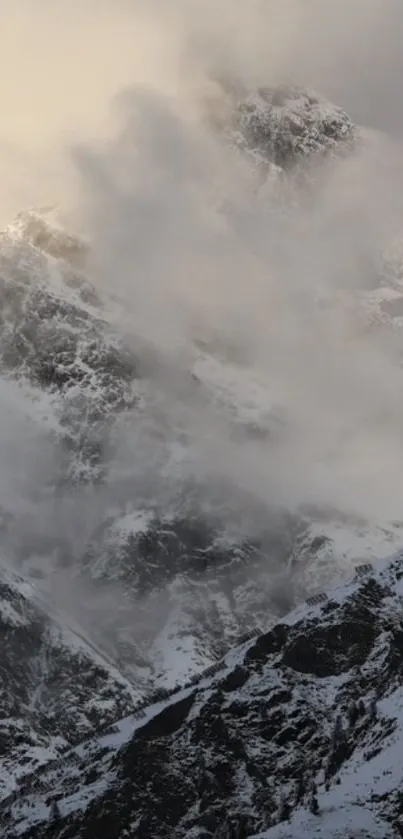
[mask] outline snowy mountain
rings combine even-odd
[[[402,666],[403,559],[400,553],[374,567],[359,566],[355,580],[322,594],[321,602],[301,605],[268,631],[244,643],[218,662],[215,674],[202,676],[196,685],[185,687],[117,723],[113,728],[70,750],[61,761],[25,777],[18,792],[4,800],[0,810],[1,825],[7,836],[86,839],[101,835],[107,837],[207,837],[226,836],[295,839],[310,835],[329,837],[395,837],[401,835]]]
[[[64,609],[68,589],[69,603],[93,639],[131,678],[168,684],[211,663],[246,630],[267,627],[267,621],[284,612],[307,590],[349,573],[353,558],[385,556],[401,543],[401,523],[368,522],[323,508],[297,512],[256,508],[245,532],[239,513],[251,503],[241,495],[233,510],[221,500],[226,486],[205,492],[202,478],[180,478],[193,443],[179,411],[171,417],[153,372],[162,364],[153,351],[122,330],[117,305],[87,279],[88,245],[62,230],[53,210],[23,212],[0,237],[2,324],[0,352],[3,385],[14,423],[28,422],[31,438],[40,433],[42,454],[39,475],[36,461],[16,500],[8,488],[1,495],[3,551]],[[318,96],[295,87],[233,96],[233,121],[226,127],[230,143],[280,171],[280,164],[288,166],[350,149],[358,133],[345,113]],[[234,438],[249,442],[281,434],[283,417],[270,392],[270,382],[252,379],[236,349],[217,336],[208,343],[196,343],[186,385],[195,399],[219,412]],[[393,253],[380,276],[378,288],[326,301],[345,316],[393,328],[398,300],[398,261]],[[140,480],[134,475],[121,442],[129,437],[136,450],[136,471],[139,467],[138,450],[145,450]],[[23,464],[30,463],[32,455],[24,428]],[[172,637],[177,643],[175,667],[172,660]],[[113,583],[112,608],[104,609]],[[158,472],[158,486],[148,477]],[[177,486],[172,497],[173,475]],[[289,151],[278,149],[283,141]]]
[[[0,820],[5,836],[81,838],[263,836],[302,839],[302,835],[385,837],[399,835],[399,750],[400,560],[398,556],[360,582],[334,589],[324,605],[289,611],[313,592],[350,578],[353,565],[389,555],[401,545],[403,522],[370,520],[323,505],[294,509],[270,507],[218,480],[213,486],[192,469],[192,437],[180,399],[183,390],[197,408],[213,412],[236,444],[276,443],[290,419],[273,396],[268,379],[251,377],[241,349],[215,334],[194,339],[188,369],[178,372],[178,410],[161,385],[165,363],[152,346],[127,331],[118,302],[90,279],[90,245],[65,231],[51,208],[23,212],[0,236],[0,376],[6,429],[0,488],[0,548],[6,564],[0,568],[0,617],[2,629],[1,782]],[[317,161],[351,153],[363,137],[345,113],[319,96],[296,87],[240,93],[232,91],[232,117],[225,127],[225,141],[255,165],[263,201],[270,180],[287,180],[294,201],[294,185],[312,176]],[[317,317],[324,320],[329,306],[343,328],[352,322],[365,332],[400,334],[403,273],[399,240],[380,259],[365,288],[339,289],[317,304]],[[316,782],[319,816],[309,810],[310,783]],[[291,818],[277,825],[279,811]],[[258,636],[236,647],[241,638]]]

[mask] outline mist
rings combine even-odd
[[[399,7],[358,3],[330,10],[315,2],[303,6],[297,3],[222,4],[218,5],[178,4],[166,15],[157,3],[148,10],[149,20],[155,15],[157,34],[163,26],[170,48],[162,76],[152,64],[148,80],[127,85],[112,109],[119,126],[113,138],[97,146],[79,143],[73,151],[79,177],[81,226],[90,234],[94,257],[93,276],[105,289],[112,287],[123,303],[127,329],[157,347],[164,359],[159,385],[164,390],[172,427],[184,420],[192,434],[194,471],[207,480],[228,479],[227,493],[239,489],[268,504],[295,508],[317,502],[377,521],[400,518],[401,462],[400,418],[402,406],[399,351],[380,336],[365,333],[341,304],[318,311],[317,297],[365,289],[387,242],[401,230],[403,161],[399,138],[372,129],[380,127],[376,98],[366,110],[369,126],[354,154],[318,164],[309,192],[296,186],[296,202],[287,204],[281,183],[256,194],[256,176],[249,163],[238,158],[212,129],[210,117],[229,107],[222,78],[247,87],[288,78],[326,90],[336,78],[340,102],[348,101],[358,114],[365,76],[375,59],[386,88],[396,56],[388,36]],[[275,403],[283,405],[290,424],[283,438],[273,443],[232,443],[224,418],[182,381],[178,400],[178,375],[191,367],[195,356],[193,339],[216,334],[245,348],[250,378],[263,380]],[[397,125],[396,101],[390,101],[390,110]],[[125,440],[125,456],[130,455],[130,441]]]
[[[39,527],[63,531],[79,552],[110,504],[124,492],[157,499],[161,508],[175,499],[181,485],[194,479],[210,489],[213,507],[221,490],[223,510],[245,503],[296,510],[309,503],[327,506],[380,523],[402,518],[403,444],[400,427],[403,405],[399,342],[364,329],[346,301],[367,286],[386,246],[403,228],[403,108],[399,91],[402,66],[403,11],[398,0],[355,0],[330,4],[317,0],[224,0],[159,2],[87,0],[73,6],[64,0],[18,0],[0,3],[0,21],[4,35],[0,170],[2,181],[0,220],[5,225],[22,208],[56,202],[70,225],[91,243],[90,279],[105,293],[118,301],[118,324],[134,345],[148,346],[158,360],[151,375],[165,419],[166,439],[158,445],[147,428],[147,416],[128,418],[117,441],[109,483],[102,494],[63,498],[59,519],[44,500]],[[306,85],[331,98],[366,128],[350,155],[315,163],[309,187],[275,178],[259,189],[253,164],[230,147],[218,128],[231,108],[230,88],[251,90],[285,81]],[[226,344],[242,348],[244,378],[259,382],[274,406],[282,405],[286,419],[283,433],[270,441],[233,440],[227,415],[188,375],[198,361],[197,342],[218,336]],[[175,462],[171,447],[179,428],[188,434],[188,452]],[[41,484],[44,465],[27,458],[24,466]],[[13,435],[26,441],[25,431],[9,426],[0,446]],[[326,309],[317,304],[321,298],[333,301]],[[125,474],[137,475],[134,484],[126,481]],[[13,471],[8,457],[5,472]]]

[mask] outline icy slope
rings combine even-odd
[[[324,604],[299,607],[267,633],[243,645],[223,659],[216,675],[203,677],[196,688],[187,687],[170,698],[145,709],[144,718],[125,718],[113,731],[72,750],[60,766],[34,774],[17,794],[3,804],[0,820],[8,836],[87,839],[101,834],[106,837],[164,837],[262,836],[295,839],[307,835],[339,837],[348,829],[352,839],[400,836],[402,768],[400,757],[403,744],[402,643],[403,561],[401,554],[364,571],[353,583],[328,591]],[[58,802],[57,815],[49,810],[53,799]]]

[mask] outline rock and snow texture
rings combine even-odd
[[[403,729],[402,649],[403,559],[401,553],[367,571],[355,581],[328,591],[325,604],[295,609],[269,631],[226,655],[214,676],[202,678],[196,688],[188,687],[144,710],[144,717],[126,717],[110,731],[73,748],[61,762],[26,777],[19,791],[0,806],[0,823],[7,836],[88,839],[95,837],[189,837],[241,836],[274,839],[301,839],[306,836],[387,839],[401,835],[403,770],[401,760]],[[58,818],[49,819],[52,801],[58,802]]]
[[[135,402],[135,367],[133,358],[121,337],[108,324],[102,312],[101,303],[93,286],[87,282],[82,269],[85,253],[83,244],[55,228],[51,211],[22,213],[0,236],[0,279],[1,320],[0,363],[3,376],[14,377],[50,394],[61,434],[61,443],[65,455],[60,480],[96,480],[110,418]]]
[[[339,154],[351,149],[356,138],[356,128],[345,112],[314,92],[297,86],[288,85],[281,87],[265,87],[244,96],[239,103],[234,120],[233,137],[241,149],[254,158],[257,163],[263,164],[269,162],[280,170],[288,170],[316,155]]]
[[[0,797],[14,788],[17,779],[62,754],[74,743],[112,721],[123,712],[132,709],[138,701],[139,693],[82,635],[49,613],[46,602],[39,598],[33,586],[2,564],[0,568],[1,691],[0,696],[0,736],[1,744]]]

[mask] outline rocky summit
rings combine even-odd
[[[315,92],[307,90],[296,85],[286,85],[278,87],[266,87],[247,93],[238,100],[233,123],[234,137],[237,137],[240,146],[247,154],[284,170],[289,170],[317,155],[343,154],[354,146],[358,133],[356,128],[346,113]]]

